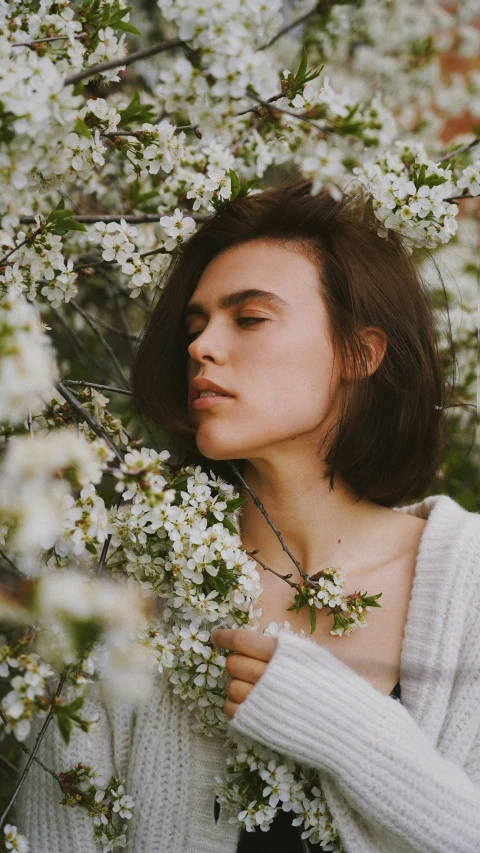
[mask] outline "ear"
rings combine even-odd
[[[358,363],[358,354],[356,358],[352,355],[348,362],[343,378],[347,381],[353,381],[373,375],[381,363],[385,354],[387,348],[388,340],[384,332],[378,327],[364,327],[357,335],[359,344],[363,349],[365,356],[367,368],[367,373],[365,374],[361,363]]]

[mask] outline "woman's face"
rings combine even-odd
[[[188,312],[185,321],[190,338],[187,373],[189,386],[194,377],[209,379],[233,396],[200,410],[193,409],[189,395],[189,410],[197,427],[196,438],[197,447],[204,456],[216,460],[270,458],[292,451],[292,442],[316,446],[330,424],[338,406],[342,383],[340,368],[334,363],[328,330],[326,310],[320,293],[317,268],[295,247],[259,239],[227,249],[206,267],[188,304],[201,304],[203,311]],[[270,292],[276,298],[274,304],[272,297],[250,296],[240,303],[221,307],[221,300],[246,289]]]

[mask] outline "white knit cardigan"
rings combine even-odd
[[[419,548],[402,649],[400,678],[402,702],[378,692],[366,680],[324,648],[307,639],[283,632],[265,673],[235,714],[231,727],[292,758],[317,769],[319,782],[335,821],[345,853],[480,853],[480,514],[467,511],[447,495],[435,495],[398,510],[427,519]],[[214,820],[214,777],[223,772],[226,752],[221,740],[191,733],[191,715],[163,676],[159,676],[150,699],[136,714],[89,699],[85,711],[99,711],[101,719],[94,734],[75,733],[67,750],[52,723],[38,756],[59,773],[81,760],[109,775],[115,771],[126,776],[126,789],[136,800],[128,831],[127,853],[235,853],[240,827],[230,822],[223,806],[217,824]],[[91,821],[83,810],[59,805],[61,794],[57,782],[35,764],[22,790],[16,817],[19,830],[29,838],[34,853],[99,853],[93,842]]]

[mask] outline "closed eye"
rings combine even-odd
[[[265,321],[269,318],[245,317],[237,318],[236,322],[240,324],[247,324],[247,327],[251,323],[260,323]],[[190,341],[194,341],[197,335],[201,334],[201,331],[187,334],[187,339]]]

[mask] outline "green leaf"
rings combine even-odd
[[[362,596],[361,602],[363,606],[376,607],[382,607],[382,605],[378,603],[378,600],[382,595],[384,593],[380,593],[372,596]]]
[[[314,632],[316,628],[316,614],[317,608],[313,605],[309,605],[310,621],[310,625],[311,629],[310,633]]]
[[[298,83],[302,81],[305,75],[307,67],[308,58],[307,51],[305,46],[303,46],[301,59],[295,76],[295,82]]]
[[[238,532],[236,528],[230,519],[224,517],[222,521],[223,526],[233,535],[236,534],[238,535]]]
[[[229,169],[229,173],[231,181],[231,198],[235,198],[237,195],[240,188],[240,184],[239,179],[237,175],[233,169]]]
[[[69,717],[60,712],[60,710],[56,710],[56,715],[58,728],[63,741],[68,746],[70,741],[73,724]]]
[[[80,136],[84,137],[88,139],[92,139],[92,135],[88,126],[82,119],[78,118],[77,119],[74,127],[74,131]]]
[[[225,584],[217,577],[213,577],[213,586],[214,584],[216,590],[222,594],[224,596],[228,595],[227,594],[228,590]]]
[[[77,653],[80,657],[84,657],[94,644],[100,637],[103,631],[102,625],[93,619],[83,620],[77,620],[73,620],[68,624]],[[74,711],[79,709],[73,708]]]
[[[112,29],[124,32],[128,32],[136,35],[141,36],[142,34],[137,28],[128,22],[120,21],[110,25]]]
[[[68,226],[67,230],[80,231],[86,231],[88,230],[84,223],[79,222],[73,219],[69,219],[65,224],[64,227]]]
[[[239,498],[227,500],[226,503],[227,504],[226,511],[229,513],[234,511],[240,507],[246,502],[246,498],[239,497]]]
[[[80,709],[84,703],[84,697],[78,697],[70,703],[62,706],[62,711],[70,716]]]
[[[137,122],[141,123],[146,122],[152,122],[155,117],[155,110],[153,104],[142,104],[140,101],[140,96],[138,91],[135,91],[130,102],[126,108],[120,111],[121,120],[119,125],[127,125],[133,122]]]

